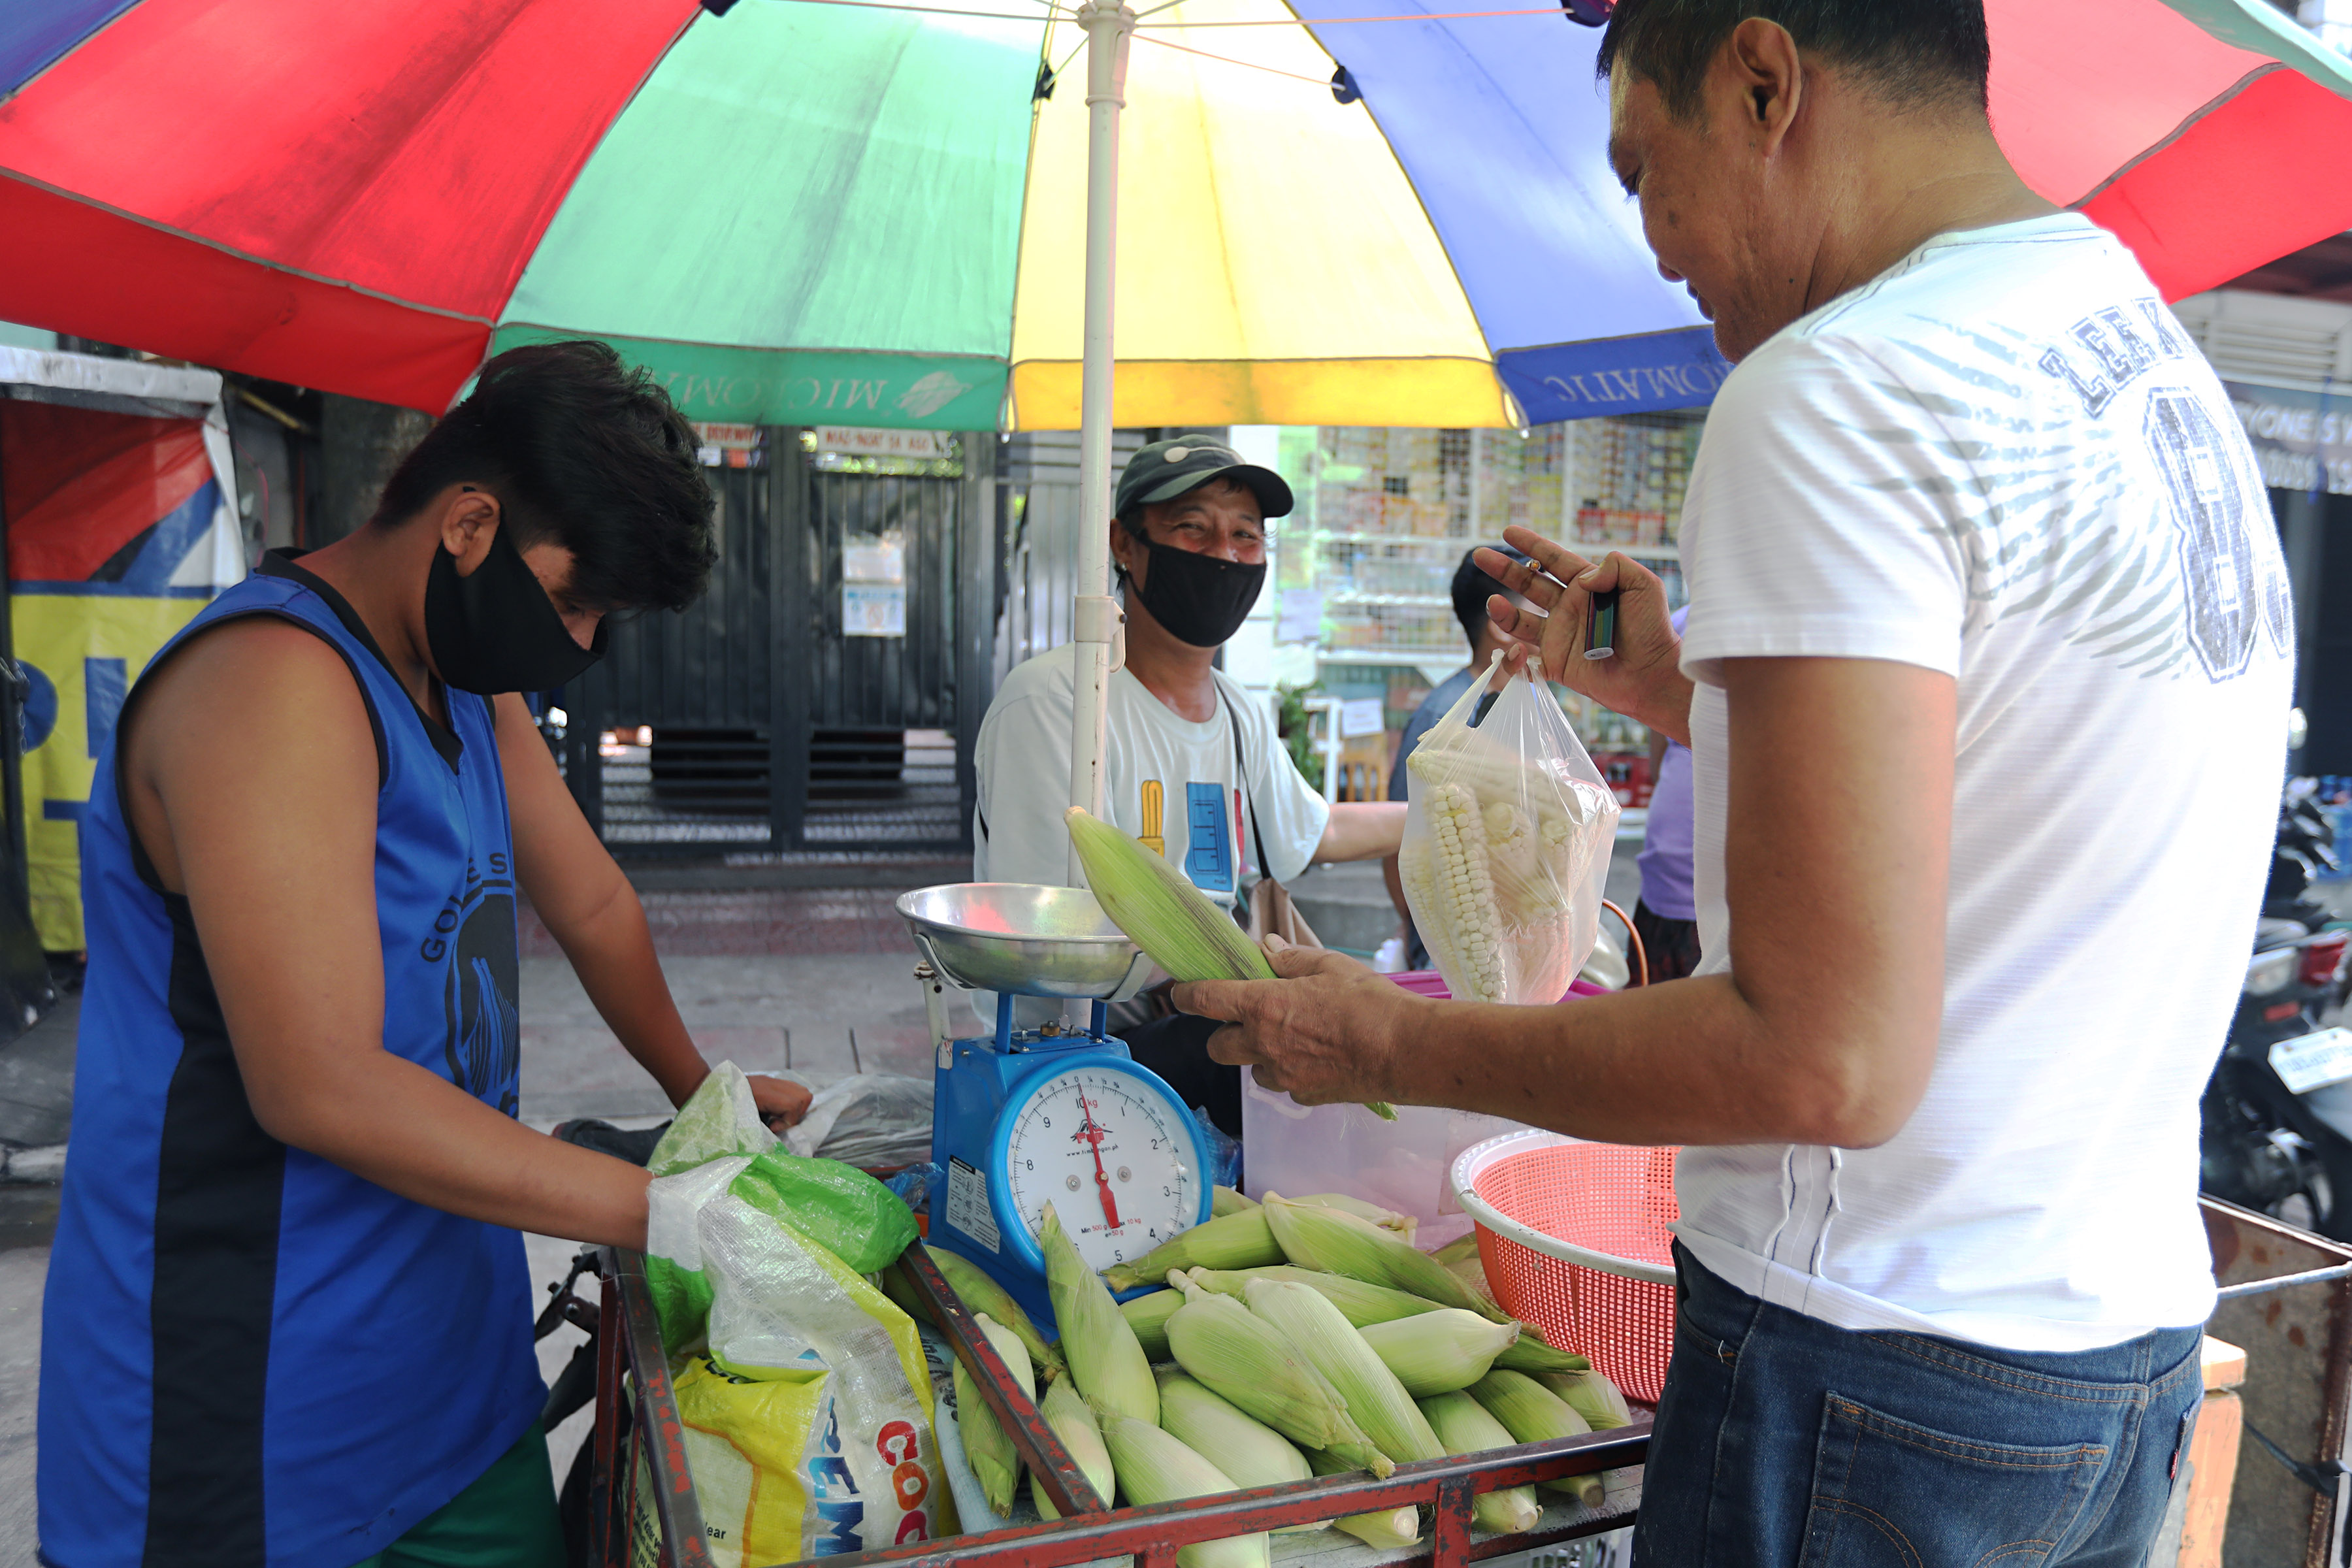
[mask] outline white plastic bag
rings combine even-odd
[[[917,1163],[929,1158],[933,1114],[931,1079],[883,1074],[864,1074],[844,1079],[816,1093],[803,1120],[785,1133],[786,1145],[795,1155],[825,1157],[865,1169]]]
[[[1407,761],[1409,807],[1399,869],[1415,924],[1455,999],[1547,1005],[1563,996],[1592,950],[1620,809],[1554,698],[1528,676],[1507,676],[1498,654],[1488,671],[1419,742]],[[1491,690],[1495,699],[1480,717],[1480,704]]]

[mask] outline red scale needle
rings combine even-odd
[[[1082,1113],[1082,1124],[1075,1137],[1087,1143],[1093,1158],[1095,1175],[1102,1209],[1108,1227],[1115,1229],[1120,1226],[1114,1194],[1104,1168],[1099,1147],[1105,1132],[1092,1121],[1091,1108],[1084,1095],[1080,1094],[1078,1099]]]

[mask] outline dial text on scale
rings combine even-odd
[[[1006,1179],[1016,1210],[1035,1226],[1045,1203],[1052,1201],[1083,1258],[1097,1269],[1140,1256],[1189,1226],[1199,1209],[1198,1174],[1189,1164],[1191,1139],[1181,1135],[1169,1107],[1124,1072],[1080,1067],[1045,1080],[1019,1108],[1008,1142]]]

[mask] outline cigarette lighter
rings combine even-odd
[[[1592,595],[1587,625],[1583,657],[1589,660],[1597,660],[1612,657],[1620,590],[1612,590]]]

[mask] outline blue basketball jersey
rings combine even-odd
[[[38,1444],[40,1551],[56,1568],[347,1568],[380,1550],[461,1491],[520,1436],[545,1397],[531,1343],[529,1278],[518,1233],[425,1206],[269,1137],[253,1117],[185,898],[163,891],[129,827],[114,755],[100,758],[80,835],[89,962],[80,1021],[73,1132],[44,1307]],[[155,661],[205,628],[254,615],[290,620],[326,641],[347,663],[371,713],[381,765],[374,876],[384,978],[383,1047],[512,1115],[518,1107],[517,938],[509,821],[488,700],[450,690],[446,729],[417,710],[341,595],[288,559],[277,556],[201,613]]]

